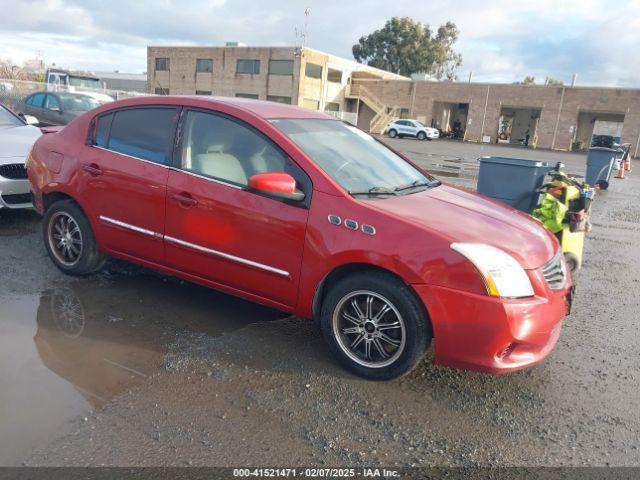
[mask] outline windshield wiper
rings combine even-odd
[[[433,186],[433,182],[426,182],[422,179],[418,179],[411,183],[406,185],[400,186],[395,188],[394,191],[398,192],[414,188],[421,187],[429,187]]]
[[[398,194],[396,190],[385,187],[375,186],[366,191],[349,191],[348,193],[351,195],[392,195],[394,196]]]

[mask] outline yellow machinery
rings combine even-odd
[[[590,230],[589,220],[591,203],[596,191],[587,184],[581,184],[561,171],[562,164],[558,163],[553,171],[549,172],[552,181],[542,187],[539,191],[541,195],[538,206],[532,211],[532,215],[539,220],[557,236],[566,260],[572,275],[581,267],[582,263],[584,240],[585,233]]]

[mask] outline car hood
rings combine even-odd
[[[451,242],[485,243],[500,248],[516,258],[525,269],[535,269],[547,262],[557,251],[557,243],[551,233],[535,219],[506,205],[481,195],[446,185],[441,185],[422,192],[368,202],[373,207],[444,237]]]
[[[41,135],[41,131],[36,127],[29,125],[23,126],[0,128],[0,158],[20,157],[24,160],[29,153],[32,146]]]

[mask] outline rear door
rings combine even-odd
[[[179,109],[174,107],[154,106],[145,106],[117,110],[103,114],[94,120],[94,128],[92,137],[79,156],[82,160],[81,181],[82,195],[91,212],[101,245],[112,252],[159,264],[164,262],[164,250],[162,238],[164,232],[166,187],[173,144]]]
[[[286,153],[254,128],[233,118],[209,111],[185,110],[180,131],[181,142],[175,165],[178,169],[169,172],[165,242],[167,264],[171,267],[227,287],[289,306],[295,306],[312,185],[305,173],[290,160]],[[290,173],[308,197],[302,202],[285,201],[264,196],[248,189],[248,179],[254,174],[281,171]]]

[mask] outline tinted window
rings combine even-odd
[[[94,144],[101,147],[106,148],[109,136],[109,133],[113,117],[112,113],[99,117],[97,123]]]
[[[158,163],[168,163],[169,151],[173,142],[173,135],[177,112],[172,108],[135,108],[115,112],[111,127],[107,148],[117,152]]]
[[[329,68],[328,70],[327,79],[329,82],[340,83],[342,82],[342,71],[340,70],[336,70]]]
[[[291,104],[291,97],[287,96],[279,96],[269,95],[268,94],[267,99],[269,101],[286,104]]]
[[[209,73],[213,71],[213,60],[211,59],[197,59],[196,62],[196,72],[207,72]]]
[[[249,178],[258,173],[287,171],[293,175],[293,166],[282,151],[260,134],[248,127],[222,116],[189,110],[186,116],[183,131],[181,167],[185,170],[246,187]]]
[[[169,64],[170,66],[169,58],[163,57],[165,58],[156,58],[155,61],[155,70],[158,71],[169,71]]]
[[[237,59],[237,66],[236,73],[253,74],[260,74],[260,60],[248,59]]]
[[[322,76],[322,66],[320,65],[315,64],[311,63],[306,63],[305,70],[305,74],[307,77],[320,79]]]
[[[51,110],[60,110],[60,105],[57,98],[53,95],[50,94],[46,96],[46,97],[44,105],[44,108]]]
[[[269,74],[276,75],[293,75],[293,60],[269,60]]]
[[[31,97],[31,102],[30,104],[37,107],[42,107],[45,96],[45,94],[43,93],[37,93]]]

